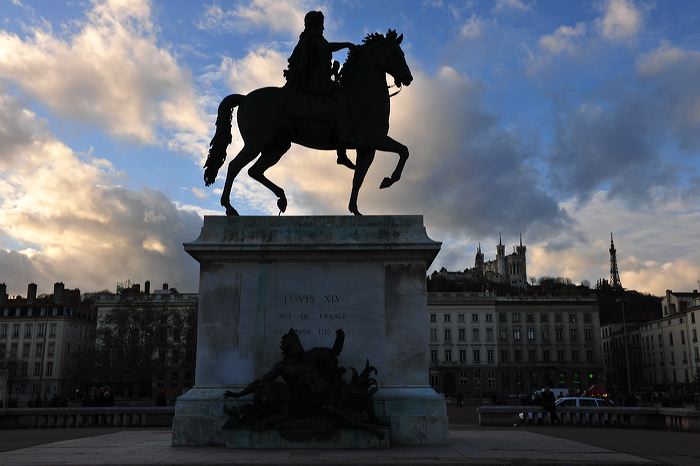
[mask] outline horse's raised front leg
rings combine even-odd
[[[395,168],[390,177],[385,177],[380,184],[380,189],[388,188],[389,187],[400,179],[405,164],[409,156],[409,152],[407,147],[388,136],[385,137],[374,149],[387,152],[393,152],[399,154],[399,160]]]
[[[359,192],[369,168],[373,162],[376,150],[372,149],[358,149],[356,159],[355,169],[353,178],[351,194],[348,208],[350,212],[356,215],[363,215],[358,211],[357,202]]]
[[[230,202],[230,194],[233,182],[236,177],[245,166],[257,157],[259,150],[255,149],[249,145],[245,145],[242,149],[228,165],[227,175],[221,198],[221,205],[226,208],[226,216],[239,216],[238,212],[232,206]]]
[[[249,176],[262,184],[273,192],[278,198],[277,205],[281,213],[285,212],[287,207],[287,199],[284,190],[269,180],[264,174],[266,170],[275,165],[290,148],[292,144],[288,144],[284,147],[263,150],[260,157],[248,171]]]

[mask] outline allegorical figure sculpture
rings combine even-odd
[[[291,329],[281,340],[282,360],[276,363],[271,370],[239,392],[225,391],[225,398],[238,398],[253,393],[253,404],[231,408],[225,407],[223,411],[231,417],[225,425],[225,429],[279,430],[283,435],[305,440],[340,428],[357,428],[370,431],[382,440],[384,433],[375,425],[388,425],[376,418],[371,399],[377,388],[376,380],[370,376],[377,371],[367,363],[365,369],[359,374],[351,367],[352,375],[349,382],[344,379],[346,369],[339,366],[338,357],[342,350],[345,336],[342,330],[336,330],[336,339],[332,348],[315,348],[305,351],[295,330]]]
[[[284,190],[265,177],[266,170],[275,165],[294,143],[320,150],[337,150],[339,163],[355,170],[348,209],[358,216],[357,200],[360,188],[377,150],[397,153],[400,159],[391,175],[383,179],[380,188],[386,188],[399,180],[409,154],[407,147],[388,136],[389,125],[390,97],[386,82],[386,74],[391,75],[396,86],[409,85],[413,79],[400,46],[403,36],[390,29],[386,35],[375,33],[366,36],[361,45],[328,42],[323,36],[324,20],[322,12],[312,11],[305,16],[305,28],[289,60],[289,65],[284,74],[287,81],[283,88],[269,87],[258,89],[247,95],[233,94],[225,97],[219,105],[216,127],[205,166],[204,180],[207,186],[212,185],[226,158],[226,150],[232,139],[231,133],[233,110],[238,106],[237,121],[244,144],[242,149],[229,163],[221,200],[227,215],[239,215],[229,201],[233,181],[244,167],[255,160],[247,173],[273,192],[278,198],[277,205],[281,212],[286,211],[287,201]],[[337,63],[331,64],[332,52],[350,47],[350,52],[341,72]],[[356,149],[357,154],[354,166],[346,156],[345,149]]]

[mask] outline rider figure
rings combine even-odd
[[[283,72],[287,81],[284,87],[295,92],[320,95],[330,95],[337,87],[337,82],[332,81],[331,76],[337,76],[337,65],[331,68],[332,53],[342,49],[354,47],[354,44],[347,42],[329,42],[323,37],[324,25],[324,14],[319,11],[310,11],[305,15],[304,22],[305,28],[299,37],[299,41],[288,60],[288,69]],[[337,94],[336,114],[339,136],[339,142],[341,146],[351,146],[355,144],[354,139],[350,136],[347,97],[342,93]],[[352,162],[348,159],[344,149],[339,149],[337,163],[353,168]]]

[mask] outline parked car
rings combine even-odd
[[[606,399],[589,397],[563,397],[556,400],[555,405],[561,408],[568,408],[591,407],[605,407],[612,406],[612,402]]]

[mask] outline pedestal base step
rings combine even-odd
[[[380,439],[373,433],[361,430],[342,429],[326,433],[318,434],[302,431],[288,431],[282,432],[274,430],[261,431],[245,430],[233,430],[225,432],[226,447],[232,449],[378,449],[391,447],[390,434],[389,429],[383,429],[384,439]]]

